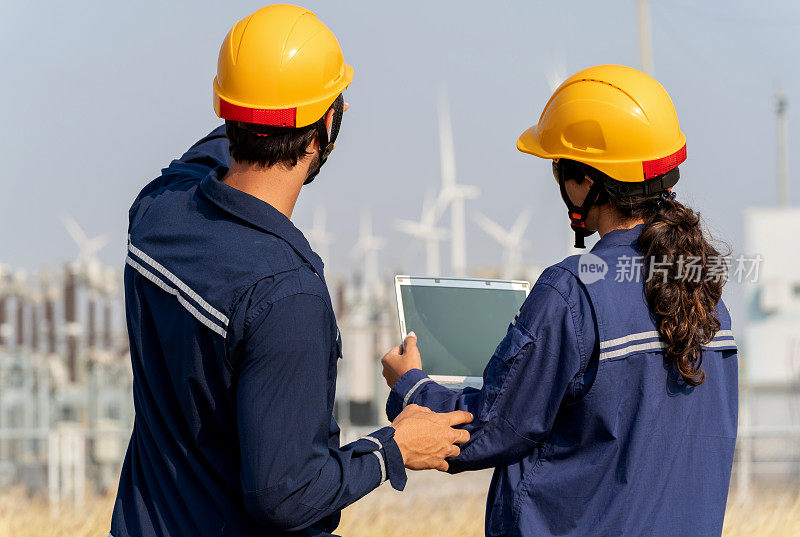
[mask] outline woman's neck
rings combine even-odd
[[[619,229],[630,229],[640,224],[644,224],[644,220],[640,218],[624,218],[617,211],[612,209],[608,204],[597,208],[599,209],[597,220],[597,231],[601,237],[607,233]]]

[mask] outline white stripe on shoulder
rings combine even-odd
[[[125,262],[147,279],[169,294],[175,296],[180,304],[202,324],[221,336],[226,337],[227,333],[226,329],[217,324],[202,313],[190,303],[182,297],[178,290],[168,285],[128,255]]]
[[[176,286],[181,291],[191,298],[211,315],[220,321],[227,327],[229,320],[224,314],[212,306],[193,290],[167,269],[131,243],[129,238],[129,251],[146,263],[153,269],[161,274]]]
[[[599,356],[600,360],[614,358],[637,352],[665,348],[665,344],[661,341],[654,341],[654,342],[631,344],[625,346],[618,349],[602,351]],[[633,334],[605,342],[601,342],[600,347],[605,348],[611,347],[632,341],[638,341],[644,339],[654,338],[658,337],[658,331],[650,331]],[[719,330],[713,340],[702,346],[708,348],[714,348],[736,346],[731,330]]]
[[[656,349],[660,349],[664,348],[663,342],[659,341],[654,342],[630,345],[611,351],[605,351],[600,353],[599,359],[602,360],[619,357],[632,353]]]
[[[612,347],[633,341],[644,340],[642,339],[658,338],[660,334],[656,331],[648,331],[631,334],[621,337],[606,341],[601,341],[600,344],[601,349]]]
[[[702,346],[708,348],[731,347],[737,347],[735,340],[731,339],[725,339],[717,340],[716,339]]]
[[[647,332],[642,332],[631,334],[610,340],[600,342],[600,348],[605,349],[640,340],[658,338],[660,337],[658,331],[645,331]],[[732,338],[733,334],[731,330],[719,330],[714,339],[727,337]]]

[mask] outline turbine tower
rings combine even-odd
[[[7,322],[7,299],[11,293],[12,288],[11,281],[11,268],[7,265],[0,263],[0,347],[7,345],[12,334],[10,333],[11,327]]]
[[[438,114],[441,161],[442,189],[439,196],[439,204],[442,209],[450,208],[451,224],[451,263],[453,275],[460,277],[466,275],[466,262],[465,200],[478,198],[480,192],[477,187],[469,185],[461,185],[456,183],[456,168],[451,120],[446,92],[441,90]]]
[[[312,226],[307,234],[312,246],[324,262],[328,262],[330,250],[330,246],[333,242],[333,235],[326,230],[326,206],[321,204],[316,207],[314,214]]]
[[[363,284],[364,297],[367,299],[379,283],[379,275],[378,252],[385,247],[385,239],[373,235],[371,212],[365,209],[362,213],[359,237],[355,247],[356,254],[362,255],[364,262]]]
[[[475,211],[473,217],[479,227],[503,247],[503,262],[502,277],[508,279],[520,277],[522,270],[522,252],[530,244],[522,237],[531,219],[531,213],[526,209],[518,217],[510,229],[505,229],[493,220],[479,212]]]
[[[66,268],[64,290],[64,313],[67,337],[67,360],[70,381],[74,382],[78,380],[78,351],[79,339],[83,332],[83,325],[78,319],[78,287],[82,284],[88,289],[88,341],[91,353],[95,351],[96,339],[95,323],[96,319],[96,290],[99,284],[102,270],[97,254],[106,243],[107,239],[105,235],[90,238],[75,220],[65,212],[62,216],[63,225],[78,247],[79,251],[75,262],[68,264]]]
[[[395,227],[402,232],[424,241],[426,248],[426,274],[432,276],[441,274],[439,242],[447,238],[448,234],[447,230],[436,227],[437,213],[437,204],[433,192],[429,189],[423,201],[422,213],[419,221],[396,220]]]

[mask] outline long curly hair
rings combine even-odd
[[[637,243],[644,258],[645,295],[651,311],[655,316],[660,336],[664,343],[667,360],[674,364],[678,372],[688,385],[697,386],[705,380],[705,373],[702,368],[702,345],[709,343],[720,329],[720,322],[715,312],[727,279],[727,252],[724,256],[714,245],[715,241],[707,234],[699,213],[674,199],[674,195],[655,193],[646,195],[618,196],[608,190],[606,200],[626,219],[642,219],[645,225]]]

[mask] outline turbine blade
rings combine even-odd
[[[563,57],[562,57],[555,60],[547,70],[546,75],[547,80],[550,91],[552,93],[562,84],[567,77],[566,66]]]
[[[83,249],[85,253],[87,258],[92,258],[107,244],[108,240],[105,235],[100,235],[100,236],[89,239],[84,245]]]
[[[76,244],[82,249],[84,243],[88,242],[88,237],[81,227],[73,217],[64,211],[61,216],[62,222],[68,233]]]
[[[493,220],[477,211],[472,212],[473,218],[479,227],[498,242],[504,244],[507,242],[508,232]]]
[[[410,221],[406,220],[395,220],[394,224],[396,229],[404,233],[417,237],[423,236],[421,229],[422,227],[419,222]]]
[[[432,188],[429,187],[426,191],[423,202],[421,218],[421,222],[428,224],[434,224],[437,218],[437,197]]]
[[[523,236],[526,229],[530,222],[532,215],[529,209],[525,209],[518,217],[514,223],[511,229],[509,234],[518,241]]]
[[[456,171],[452,127],[449,106],[445,88],[441,88],[438,115],[442,184],[445,187],[456,184]]]

